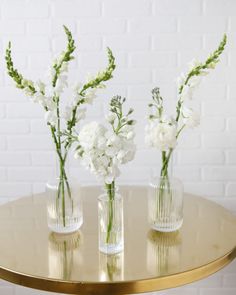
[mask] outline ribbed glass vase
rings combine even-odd
[[[149,193],[148,212],[149,222],[152,229],[162,232],[170,232],[178,230],[182,226],[183,220],[183,185],[181,181],[175,178],[167,177],[154,177],[150,183]]]

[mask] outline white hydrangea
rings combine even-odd
[[[177,140],[176,135],[177,137],[177,130],[176,126],[167,122],[150,121],[145,130],[146,131],[145,140],[146,144],[151,147],[157,148],[162,151],[166,151],[170,148],[175,148]]]
[[[112,130],[110,133],[107,128],[100,124],[96,122],[92,122],[85,125],[81,130],[78,137],[79,141],[80,147],[75,153],[75,157],[81,159],[82,164],[99,178],[102,178],[104,182],[108,184],[115,180],[120,174],[119,165],[124,164],[130,161],[134,158],[136,147],[133,141],[133,136],[128,139],[127,137],[127,133],[123,132],[119,134],[115,134]],[[130,129],[127,129],[128,132],[131,132]]]

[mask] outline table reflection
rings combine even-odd
[[[59,278],[65,280],[71,279],[71,275],[76,264],[81,264],[82,257],[79,248],[82,242],[82,236],[80,232],[77,232],[72,234],[62,234],[50,233],[48,241],[49,241],[48,248],[49,260],[48,258],[49,275],[50,277]]]
[[[124,252],[123,252],[116,254],[107,255],[103,253],[99,252],[99,275],[100,281],[120,281],[124,279]]]
[[[161,276],[169,273],[170,271],[177,270],[180,263],[181,251],[181,235],[179,231],[174,232],[170,233],[165,233],[159,232],[152,230],[148,231],[147,248],[147,268],[150,274],[157,276]]]

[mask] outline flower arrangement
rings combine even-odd
[[[159,88],[157,87],[152,90],[152,102],[149,106],[152,112],[149,116],[149,121],[146,127],[146,131],[145,142],[151,147],[159,149],[161,151],[162,159],[162,165],[160,175],[162,177],[168,177],[168,167],[171,156],[175,147],[176,147],[179,136],[186,127],[195,128],[200,122],[200,117],[198,113],[191,108],[187,107],[187,102],[192,99],[194,91],[199,85],[203,76],[206,76],[210,70],[214,69],[219,61],[219,58],[225,47],[227,38],[225,34],[218,47],[203,63],[196,60],[193,60],[189,65],[189,71],[187,74],[183,74],[177,79],[178,93],[178,98],[176,106],[176,112],[175,116],[169,117],[165,115],[164,111],[163,98],[161,97]]]
[[[74,59],[75,43],[71,33],[65,25],[64,29],[67,39],[67,47],[53,62],[52,66],[50,67],[46,83],[41,80],[34,82],[23,77],[23,75],[14,67],[11,50],[11,43],[9,42],[5,57],[8,73],[15,83],[16,87],[24,91],[25,94],[30,97],[31,101],[40,104],[45,111],[45,119],[50,130],[59,163],[59,186],[57,192],[57,200],[62,200],[63,222],[64,227],[66,222],[65,213],[65,192],[71,197],[71,192],[70,187],[65,169],[65,165],[71,145],[70,138],[74,132],[76,126],[85,116],[86,109],[84,106],[87,104],[91,104],[96,96],[96,91],[100,88],[105,88],[105,82],[111,79],[115,66],[115,60],[111,50],[107,48],[108,60],[108,67],[103,71],[99,72],[96,76],[91,78],[83,84],[79,82],[74,89],[73,94],[73,99],[63,108],[64,105],[61,96],[68,86],[67,75],[69,62]]]
[[[96,122],[92,122],[82,127],[81,131],[79,132],[78,137],[72,140],[79,142],[75,152],[75,157],[81,160],[82,164],[99,178],[103,181],[107,194],[109,198],[110,208],[109,222],[108,224],[106,242],[109,242],[113,219],[112,213],[113,211],[113,203],[115,196],[116,185],[115,183],[116,179],[120,174],[119,165],[125,164],[134,158],[136,147],[134,143],[134,135],[135,137],[134,129],[135,121],[129,118],[133,112],[132,108],[124,115],[123,104],[125,103],[126,99],[119,96],[114,96],[110,102],[110,113],[105,117],[110,127],[109,129],[101,124]]]

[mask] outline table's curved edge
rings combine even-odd
[[[104,282],[94,283],[96,282],[59,281],[55,279],[45,279],[45,277],[32,277],[26,274],[14,272],[5,268],[0,268],[0,277],[3,279],[15,284],[36,289],[60,293],[90,295],[104,295],[117,294],[128,294],[149,292],[158,291],[165,289],[177,287],[205,278],[221,269],[232,261],[236,256],[236,246],[234,249],[218,259],[200,267],[183,272],[174,274],[170,276],[156,277],[148,279],[120,282]],[[169,283],[171,279],[171,284]]]

